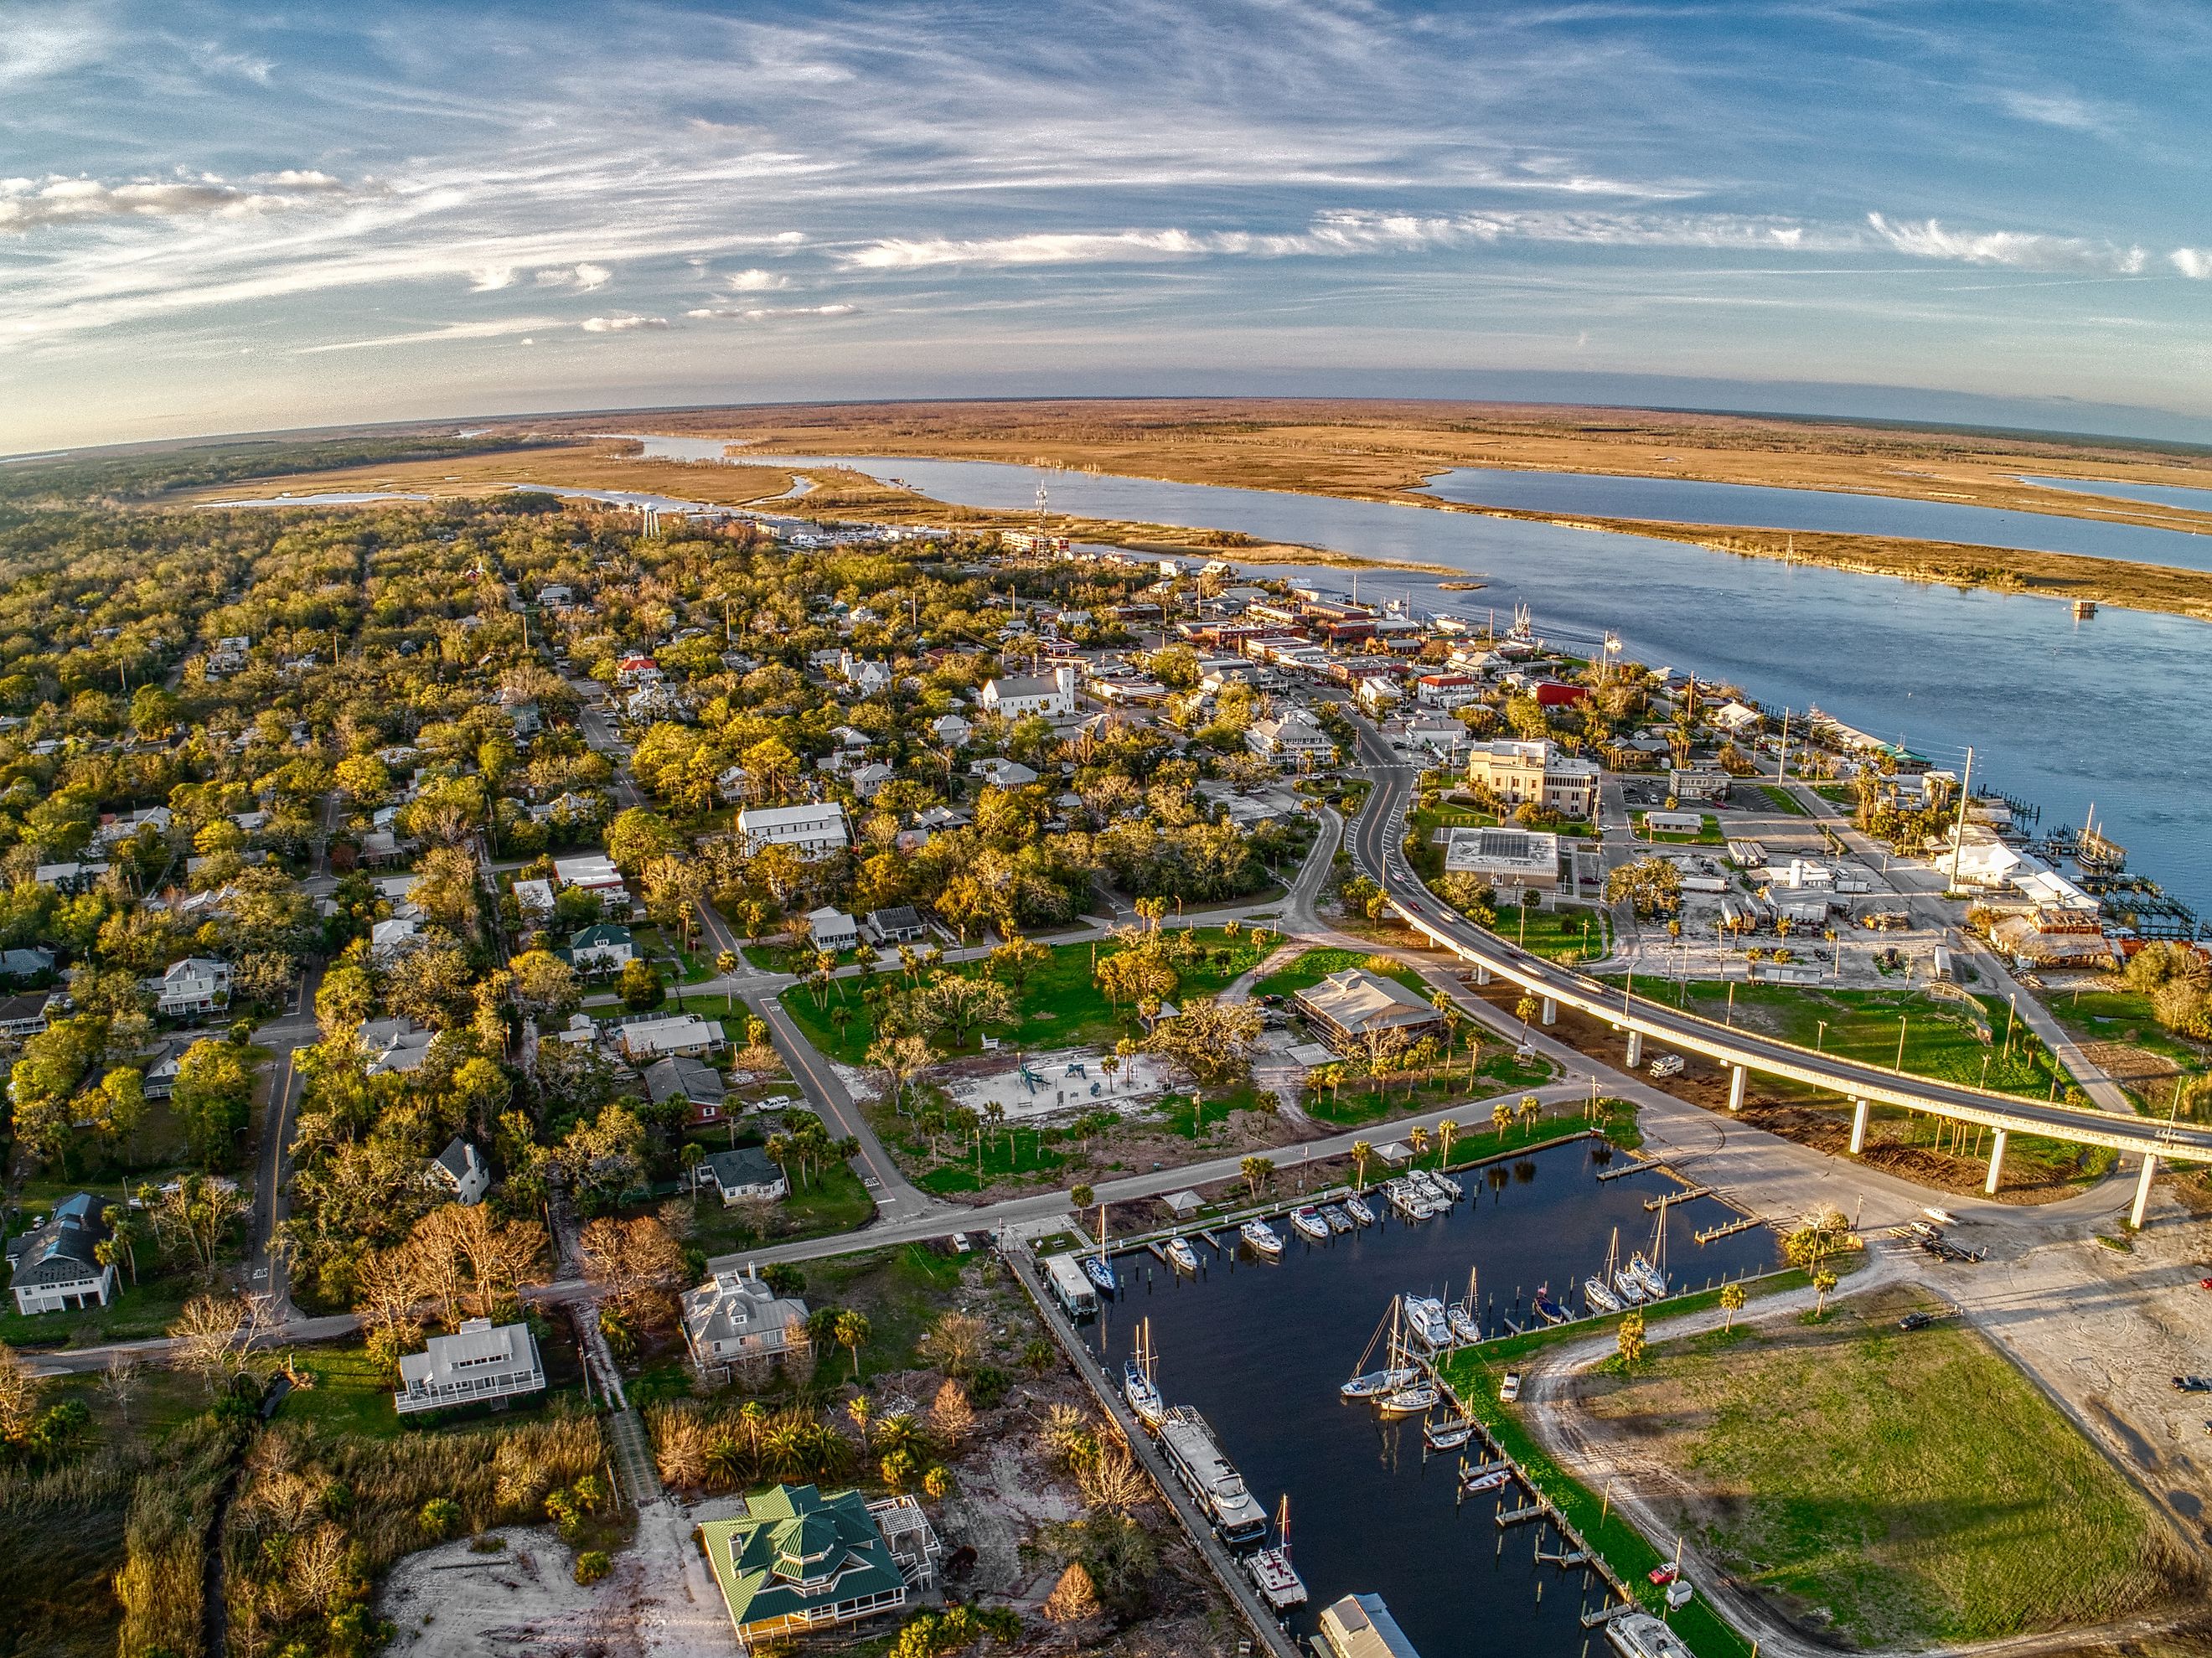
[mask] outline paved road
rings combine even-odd
[[[302,975],[290,1012],[256,1030],[255,1041],[275,1053],[257,1157],[256,1187],[244,1286],[248,1293],[268,1295],[277,1318],[293,1317],[286,1260],[274,1247],[276,1231],[288,1213],[290,1146],[295,1112],[303,1084],[294,1060],[295,1050],[321,1040],[314,1013],[314,999],[324,970],[319,964]]]
[[[2021,1132],[2160,1157],[2212,1162],[2212,1131],[2033,1101],[1892,1071],[1809,1050],[1750,1031],[1723,1026],[1658,1003],[1632,998],[1518,948],[1474,924],[1433,896],[1405,863],[1400,841],[1419,773],[1400,762],[1363,727],[1361,739],[1376,791],[1354,829],[1353,853],[1361,868],[1389,890],[1394,909],[1409,924],[1457,954],[1548,999],[1728,1063],[1799,1081],[1849,1098],[1865,1099],[2011,1132]]]

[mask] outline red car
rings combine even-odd
[[[2200,1287],[2209,1291],[2212,1291],[2212,1277],[2208,1277],[2200,1280]]]
[[[1678,1576],[1678,1568],[1670,1563],[1654,1569],[1649,1574],[1650,1581],[1656,1585],[1665,1585],[1673,1582]]]

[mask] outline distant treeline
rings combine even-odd
[[[544,440],[508,436],[471,438],[428,436],[418,434],[356,435],[334,439],[237,440],[157,452],[92,457],[63,457],[0,467],[0,501],[29,506],[70,506],[147,501],[173,491],[304,471],[500,452],[538,447]]]

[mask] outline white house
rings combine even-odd
[[[370,957],[378,967],[388,968],[421,943],[423,928],[419,913],[390,917],[373,923],[370,944]]]
[[[490,1183],[489,1171],[475,1145],[458,1135],[430,1162],[425,1173],[426,1181],[465,1207],[482,1200]]]
[[[858,927],[854,917],[834,908],[826,906],[808,914],[811,938],[816,949],[836,952],[853,948],[859,943]]]
[[[401,1414],[487,1400],[507,1399],[543,1390],[546,1382],[535,1339],[526,1323],[494,1327],[487,1318],[465,1321],[459,1333],[430,1338],[425,1353],[404,1356],[398,1363],[402,1387],[395,1395],[395,1406]]]
[[[1038,774],[1029,767],[1003,757],[995,756],[974,762],[970,772],[989,785],[1004,789],[1023,786],[1037,781]]]
[[[525,917],[550,915],[554,906],[554,896],[550,883],[544,878],[516,879],[512,889],[519,908]]]
[[[840,653],[839,666],[843,677],[864,696],[873,695],[889,686],[891,677],[890,670],[883,662],[857,658],[848,649]]]
[[[1303,759],[1328,760],[1334,753],[1335,743],[1310,716],[1293,709],[1278,718],[1256,720],[1246,729],[1245,738],[1248,748],[1262,757],[1293,762]]]
[[[862,799],[872,799],[884,786],[896,776],[894,767],[882,762],[872,762],[855,768],[848,779],[856,796]]]
[[[1011,719],[1036,714],[1048,718],[1073,715],[1077,711],[1077,670],[1065,666],[1056,669],[1051,679],[1025,677],[1010,677],[993,679],[984,688],[981,699],[982,708],[991,714]]]
[[[783,807],[745,808],[739,812],[736,826],[749,854],[769,845],[782,845],[805,859],[832,855],[849,844],[843,806],[834,801]]]
[[[555,878],[560,888],[579,888],[599,894],[604,899],[626,900],[627,891],[622,874],[603,853],[583,853],[555,859]]]
[[[634,1020],[621,1025],[617,1040],[628,1057],[634,1062],[645,1063],[672,1054],[696,1055],[716,1051],[724,1045],[725,1036],[720,1023],[689,1014]]]
[[[230,998],[233,970],[229,963],[214,958],[188,957],[170,965],[160,977],[145,982],[157,998],[157,1011],[167,1017],[184,1017],[214,1013],[227,1006]]]
[[[699,1187],[716,1189],[726,1206],[748,1199],[778,1201],[789,1193],[786,1172],[758,1146],[716,1152],[702,1159],[696,1168],[696,1182]]]
[[[808,1345],[805,1330],[808,1310],[802,1299],[778,1297],[754,1275],[726,1271],[683,1296],[683,1323],[694,1363],[702,1372],[726,1371],[733,1362],[773,1358]]]
[[[107,1304],[117,1286],[114,1267],[97,1260],[97,1246],[110,1235],[104,1218],[105,1200],[81,1192],[63,1201],[45,1224],[10,1242],[9,1255],[14,1269],[11,1286],[19,1314],[30,1315]]]
[[[568,949],[569,963],[580,971],[592,973],[618,971],[636,957],[631,930],[617,924],[601,922],[581,929],[571,936]]]
[[[939,742],[950,747],[958,747],[964,744],[973,730],[972,724],[959,714],[949,713],[940,716],[932,723],[931,731]]]

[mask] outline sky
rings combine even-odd
[[[2151,0],[2061,4],[2027,0],[1465,0],[1448,6],[1275,0],[702,4],[0,0],[0,452],[311,424],[595,408],[872,397],[1237,392],[1504,396],[1864,414],[2212,439],[2212,9]]]

